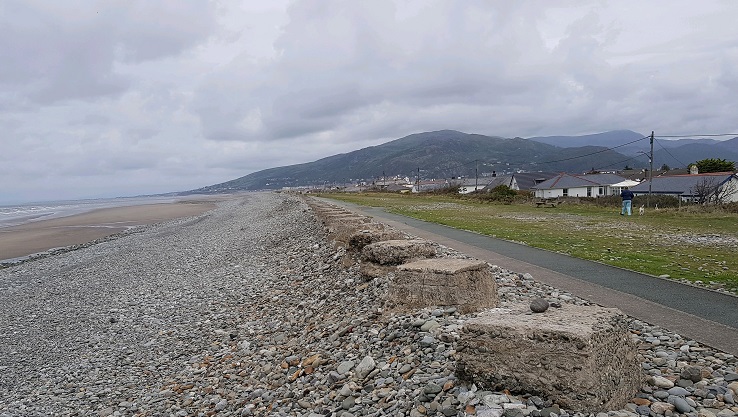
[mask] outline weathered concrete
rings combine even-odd
[[[368,281],[372,279],[387,275],[387,274],[396,272],[396,266],[386,266],[377,264],[370,262],[362,262],[359,268],[359,272],[362,277],[363,278]]]
[[[361,257],[363,261],[376,263],[382,265],[398,265],[409,261],[415,259],[431,258],[435,256],[436,250],[432,242],[420,239],[415,239],[407,240],[402,239],[398,240],[389,240],[376,242],[368,245],[363,248],[361,253]]]
[[[349,249],[359,252],[366,246],[376,242],[382,241],[402,239],[407,236],[403,233],[379,223],[370,223],[354,231],[348,238],[348,245]]]
[[[420,260],[398,266],[394,280],[390,282],[388,298],[390,303],[401,309],[414,309],[430,306],[455,306],[463,313],[494,307],[498,304],[496,283],[488,265],[484,261],[461,259],[440,258]]]
[[[395,239],[401,239],[407,236],[404,233],[397,231],[380,223],[372,222],[371,218],[367,216],[358,215],[342,208],[319,201],[312,198],[305,198],[308,204],[325,226],[328,233],[328,239],[351,250],[359,252],[367,245],[379,241]]]
[[[568,304],[537,314],[531,312],[527,304],[520,303],[486,311],[465,324],[458,346],[457,376],[479,383],[487,389],[507,389],[514,393],[526,393],[550,398],[562,407],[576,411],[594,412],[622,408],[639,390],[643,382],[636,348],[628,332],[628,317],[616,309]]]

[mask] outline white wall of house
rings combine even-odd
[[[609,190],[609,186],[593,186],[589,187],[579,187],[564,189],[557,189],[535,190],[535,196],[539,198],[543,198],[576,197],[599,197],[608,195]]]
[[[730,202],[737,202],[738,200],[738,178],[735,174],[732,178],[723,185],[725,187],[729,187],[728,190],[732,190],[732,193],[728,196],[727,196],[726,200]]]
[[[513,176],[510,186],[510,188],[513,190],[519,191],[520,189],[516,179]]]
[[[556,198],[561,197],[563,193],[563,189],[544,189],[542,190],[540,189],[535,191],[535,196],[538,198],[548,199],[549,198]]]

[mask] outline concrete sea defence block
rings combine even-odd
[[[363,261],[371,262],[382,265],[398,265],[414,259],[431,258],[435,256],[436,252],[435,246],[431,242],[420,239],[414,239],[408,240],[400,239],[398,240],[388,240],[376,242],[365,246],[362,250],[361,255]]]
[[[416,309],[434,305],[443,306],[456,306],[462,314],[497,306],[498,302],[496,282],[490,268],[485,262],[477,260],[442,258],[434,258],[415,261],[398,266],[395,277],[390,283],[388,296],[389,302],[401,309]]]
[[[576,411],[593,412],[622,408],[639,390],[643,381],[636,347],[628,334],[628,318],[620,310],[593,306],[580,306],[566,303],[560,308],[550,308],[545,313],[533,314],[527,304],[514,304],[505,308],[491,309],[466,322],[458,346],[457,374],[463,379],[479,383],[487,389],[501,390],[506,389],[513,393],[525,393],[547,397],[565,408]]]
[[[317,217],[323,223],[328,233],[328,239],[353,251],[360,252],[363,247],[369,244],[380,241],[406,238],[405,234],[373,221],[370,217],[356,214],[346,209],[311,198],[306,198],[305,200]]]
[[[348,238],[348,245],[349,249],[360,252],[368,245],[377,242],[391,240],[403,239],[405,235],[398,231],[379,223],[372,222],[354,230]]]

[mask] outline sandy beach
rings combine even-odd
[[[85,243],[121,232],[133,226],[150,224],[182,217],[198,215],[214,208],[216,204],[211,200],[189,200],[185,202],[106,208],[71,216],[33,222],[17,226],[0,229],[0,261],[26,256],[55,248]]]

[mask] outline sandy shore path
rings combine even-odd
[[[55,248],[85,243],[121,232],[133,226],[146,225],[177,218],[199,215],[214,208],[216,204],[210,200],[191,200],[184,202],[106,208],[75,215],[29,223],[23,225],[0,229],[0,261],[26,256]]]

